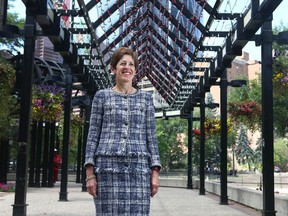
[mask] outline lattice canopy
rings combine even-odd
[[[114,81],[110,73],[109,63],[111,55],[115,49],[121,46],[129,46],[138,52],[140,64],[134,84],[140,88],[151,85],[156,89],[155,95],[155,105],[158,110],[174,110],[189,111],[198,96],[208,91],[235,57],[242,54],[242,49],[248,41],[252,39],[257,31],[281,2],[281,0],[266,0],[259,3],[259,1],[193,0],[189,1],[183,0],[84,0],[62,0],[54,1],[46,0],[39,3],[41,8],[36,18],[43,31],[43,35],[48,36],[54,45],[55,49],[63,55],[65,61],[73,65],[77,65],[77,69],[73,73],[79,82],[86,83],[93,80],[94,84],[86,85],[89,93],[112,86]]]

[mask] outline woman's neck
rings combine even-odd
[[[129,94],[135,93],[136,90],[132,85],[128,84],[124,85],[126,84],[123,85],[117,84],[113,87],[113,90],[120,93]]]

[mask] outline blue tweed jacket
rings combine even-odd
[[[116,92],[111,89],[97,91],[93,99],[89,131],[87,141],[85,161],[84,165],[91,164],[95,166],[95,156],[144,156],[149,158],[149,167],[157,166],[161,166],[160,163],[156,133],[155,122],[153,99],[151,94],[147,92],[139,90],[133,94],[124,94]]]

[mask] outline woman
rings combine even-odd
[[[110,67],[116,78],[116,84],[112,89],[101,90],[96,93],[93,100],[89,131],[88,135],[85,160],[86,176],[86,185],[89,194],[93,196],[96,209],[96,215],[115,216],[124,216],[149,215],[150,207],[150,196],[152,197],[158,192],[159,182],[158,173],[161,168],[158,150],[158,145],[156,136],[153,100],[151,93],[135,89],[131,84],[135,75],[138,64],[138,55],[128,48],[122,47],[115,51],[111,58]]]

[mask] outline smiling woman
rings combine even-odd
[[[124,47],[122,47],[115,52],[112,57],[111,64],[111,69],[112,73],[116,76],[116,84],[113,89],[114,91],[122,93],[135,93],[137,90],[132,86],[132,82],[134,77],[136,73],[136,69],[138,66],[138,57],[136,53],[135,53],[131,50]]]
[[[150,93],[134,88],[132,84],[138,65],[137,54],[128,48],[122,47],[115,51],[111,59],[111,71],[116,75],[116,85],[111,89],[99,90],[95,95],[93,100],[89,131],[87,143],[85,162],[86,172],[86,184],[88,193],[93,196],[96,209],[96,215],[105,215],[109,216],[120,215],[139,215],[148,216],[150,211],[150,197],[152,197],[158,192],[159,184],[158,173],[161,169],[156,134],[153,99]]]

